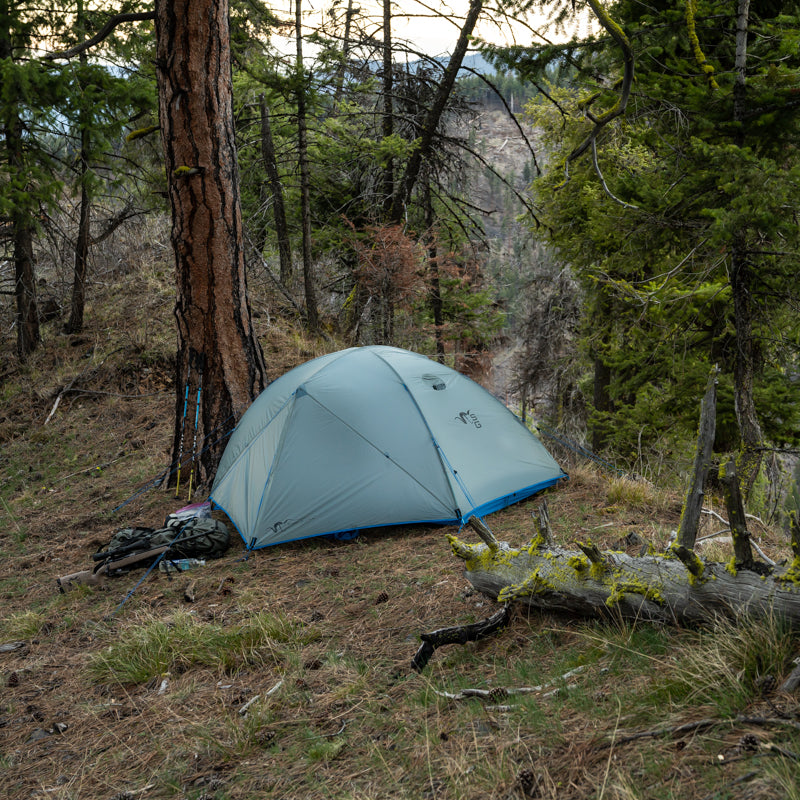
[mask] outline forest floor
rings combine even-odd
[[[118,528],[134,524],[154,527],[189,498],[150,484],[169,461],[174,404],[169,290],[131,275],[118,297],[138,296],[148,324],[122,324],[123,302],[88,310],[86,333],[67,338],[48,328],[44,345],[25,366],[13,366],[12,342],[2,342],[0,388],[0,659],[0,778],[4,797],[68,799],[387,798],[462,800],[493,798],[800,798],[800,705],[797,697],[775,692],[800,649],[780,624],[688,630],[616,621],[596,622],[530,613],[518,606],[507,628],[480,642],[440,648],[422,674],[410,669],[422,632],[488,618],[499,605],[472,590],[444,536],[456,529],[404,527],[365,532],[349,543],[319,538],[246,553],[238,536],[225,556],[172,579],[156,570],[138,587],[143,570],[61,595],[55,578],[91,566],[91,557]],[[563,543],[590,538],[602,547],[663,549],[679,519],[681,494],[604,473],[556,452],[572,479],[546,496],[555,537]],[[258,321],[272,377],[319,352],[301,336],[282,333],[264,317]],[[538,497],[489,517],[497,538],[519,545],[531,539]],[[779,530],[756,527],[758,545],[776,561],[789,555],[786,539]],[[493,689],[492,699],[452,698],[465,688]],[[518,696],[504,691],[522,686],[536,690]],[[704,532],[718,530],[718,522],[707,516]]]

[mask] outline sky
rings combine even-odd
[[[431,56],[449,53],[457,40],[461,24],[469,6],[469,0],[449,0],[445,2],[438,0],[402,0],[394,3],[393,36],[395,40],[403,39],[412,42],[415,48]],[[527,20],[530,27],[521,24],[511,25],[507,22],[500,22],[499,15],[490,13],[492,4],[488,1],[477,30],[476,35],[496,43],[515,43],[525,45],[543,42],[531,30],[531,26],[545,32],[550,41],[561,41],[570,37],[548,28],[546,18],[532,16]],[[382,24],[382,5],[380,0],[356,0],[355,5],[362,9],[362,14],[375,21],[366,29],[383,38],[379,28]],[[303,6],[310,26],[316,26],[321,18],[325,18],[333,0],[303,0]],[[347,5],[347,0],[340,0],[339,9],[342,16]],[[577,23],[583,26],[581,30],[586,31],[585,19]]]

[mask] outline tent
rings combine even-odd
[[[210,498],[233,522],[249,549],[325,534],[339,534],[377,526],[413,523],[463,524],[473,515],[482,516],[523,499],[554,484],[565,475],[537,438],[501,403],[471,379],[424,356],[391,346],[354,347],[310,360],[278,378],[259,395],[237,425],[221,458]]]

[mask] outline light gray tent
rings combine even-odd
[[[393,347],[372,346],[347,349],[306,362],[268,385],[242,417],[224,452],[210,496],[236,526],[249,549],[325,534],[349,532],[371,527],[418,522],[458,524],[512,504],[556,483],[564,474],[536,437],[503,405],[474,381],[421,355]]]

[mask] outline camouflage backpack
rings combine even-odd
[[[225,553],[231,543],[227,527],[223,522],[207,517],[195,517],[188,520],[168,518],[166,527],[158,529],[134,527],[120,529],[113,536],[106,549],[109,554],[121,549],[126,553],[143,552],[150,549],[171,545],[169,556],[191,558],[219,558]]]

